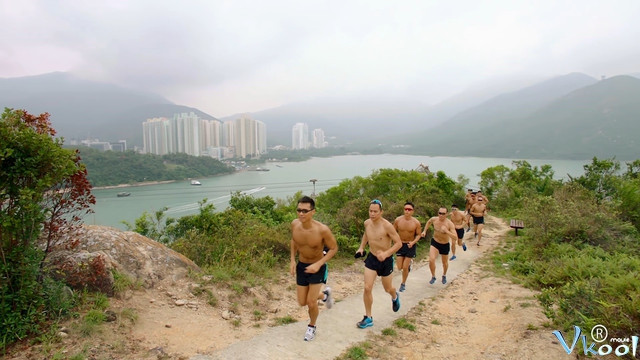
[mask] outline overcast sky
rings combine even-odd
[[[293,102],[324,98],[357,97],[407,99],[433,104],[487,79],[529,75],[547,77],[582,72],[595,77],[640,72],[640,0],[428,1],[271,0],[193,1],[141,0],[101,1],[0,0],[0,77],[20,77],[56,71],[72,72],[84,77],[156,92],[179,104],[196,107],[218,118],[241,112],[252,112]]]

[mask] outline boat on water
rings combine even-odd
[[[254,168],[250,168],[249,171],[270,171],[270,169],[258,167]]]
[[[191,180],[191,185],[201,185],[201,183],[199,181],[195,180]]]
[[[131,195],[131,193],[129,192],[119,192],[118,194],[117,192],[117,197],[126,197]]]

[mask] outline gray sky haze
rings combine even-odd
[[[640,71],[640,0],[514,1],[351,1],[257,0],[211,1],[126,0],[111,1],[51,0],[0,0],[0,78],[36,75],[56,71],[71,72],[82,77],[155,92],[178,104],[196,107],[216,117],[261,110],[289,103],[324,98],[387,98],[413,100],[434,104],[479,83],[496,79],[530,77],[546,78],[579,71],[597,78]]]

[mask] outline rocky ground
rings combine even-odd
[[[150,289],[129,290],[117,297],[110,299],[110,310],[116,314],[116,320],[104,324],[88,336],[82,336],[78,319],[59,324],[65,328],[63,334],[47,337],[44,343],[35,344],[24,342],[13,348],[5,357],[12,359],[189,359],[198,354],[211,354],[241,340],[249,339],[271,327],[287,321],[307,321],[307,311],[296,304],[294,280],[286,274],[271,284],[243,289],[219,288],[189,277],[162,283]],[[372,359],[570,359],[553,336],[533,292],[493,274],[485,264],[487,256],[501,244],[509,228],[502,220],[490,217],[481,249],[485,255],[432,298],[425,299],[405,316],[408,322],[415,326],[415,331],[394,327],[395,334],[373,333],[362,347]],[[362,289],[362,263],[356,263],[338,272],[334,268],[331,273],[331,284],[337,301],[352,296],[360,297]],[[423,276],[428,280],[425,260],[416,264],[411,276]],[[472,234],[468,233],[467,243],[475,245]]]

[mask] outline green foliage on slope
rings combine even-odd
[[[83,147],[80,151],[80,155],[87,168],[89,179],[93,186],[109,186],[123,184],[130,184],[148,181],[182,180],[190,178],[206,177],[221,174],[229,173],[234,170],[218,160],[206,157],[197,157],[184,154],[170,154],[166,155],[140,154],[133,151],[120,152],[106,151],[102,152],[97,150]]]

